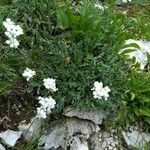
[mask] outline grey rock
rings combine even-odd
[[[0,137],[1,139],[4,143],[5,144],[12,147],[16,144],[17,140],[21,137],[22,133],[21,131],[17,132],[18,131],[8,130],[10,129],[6,130],[5,132],[0,133]]]
[[[126,143],[127,143],[128,146],[134,147],[138,149],[144,149],[144,146],[146,142],[150,142],[150,134],[147,134],[143,132],[141,133],[137,131],[127,132],[122,131],[122,134],[124,138]]]
[[[4,146],[0,144],[0,150],[6,150]]]
[[[104,133],[100,131],[101,132],[93,134],[90,138],[90,144],[91,142],[90,147],[90,149],[95,150],[105,150],[103,149],[112,150],[117,149],[118,145],[118,137],[117,140],[115,135],[111,133],[111,134],[107,132],[104,132]]]
[[[100,136],[102,135],[100,133],[96,133],[94,134],[90,137],[90,149],[95,150],[102,150],[105,148],[101,148],[105,145],[102,145],[102,140]]]
[[[68,146],[73,136],[79,133],[82,135],[85,135],[87,137],[94,132],[98,132],[100,130],[99,127],[92,122],[91,121],[83,120],[76,118],[68,118],[65,120],[61,120],[57,122],[50,126],[50,130],[44,135],[40,138],[39,143],[39,149],[46,150],[53,148],[56,148],[61,147],[65,149],[67,149]]]
[[[38,138],[40,134],[40,130],[42,125],[43,120],[41,119],[36,118],[32,118],[30,122],[31,123],[25,124],[24,121],[21,122],[18,127],[20,131],[24,132],[23,133],[24,138],[28,141],[34,138]]]
[[[70,145],[70,150],[89,150],[87,141],[85,140],[87,139],[81,138],[83,137],[76,135],[78,136],[73,137],[72,143]]]
[[[93,122],[98,125],[100,125],[102,122],[104,116],[102,112],[100,111],[95,111],[83,110],[79,110],[74,108],[70,108],[70,107],[66,109],[64,113],[65,116],[70,117],[77,117],[81,119],[89,120]]]

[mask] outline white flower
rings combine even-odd
[[[9,37],[10,35],[15,38],[18,36],[23,34],[23,30],[22,29],[19,25],[14,25],[16,24],[12,21],[11,20],[10,18],[7,18],[6,21],[3,22],[4,27],[7,29],[7,34],[5,31],[5,35]]]
[[[14,25],[16,24],[12,21],[11,20],[10,18],[7,18],[6,21],[3,22],[3,24],[7,31],[6,30],[5,34],[8,38],[8,40],[6,40],[6,43],[10,45],[11,48],[18,48],[19,44],[18,40],[16,39],[19,35],[23,34],[23,30],[22,29],[19,25]]]
[[[128,12],[128,11],[126,10],[122,12],[126,17]]]
[[[9,38],[9,40],[6,40],[6,44],[10,45],[11,48],[18,48],[19,44],[18,40],[14,38]]]
[[[12,34],[8,31],[6,31],[5,34],[8,38],[13,38]]]
[[[103,11],[107,8],[109,8],[107,6],[103,6],[99,3],[97,3],[93,6],[95,6],[95,8],[97,8]]]
[[[122,2],[127,3],[127,2],[131,2],[133,0],[122,0]]]
[[[12,21],[11,20],[10,18],[6,18],[6,21],[3,22],[3,26],[8,30],[10,30],[10,28],[14,25],[16,24]]]
[[[46,113],[42,108],[38,107],[37,110],[37,117],[39,118],[43,118],[44,120],[47,116]]]
[[[128,47],[121,50],[120,53],[124,52],[125,51],[130,49],[131,50],[135,50],[126,54],[127,55],[128,55],[130,59],[136,58],[135,59],[135,63],[139,63],[140,65],[140,69],[142,70],[144,69],[146,65],[148,60],[147,58],[147,54],[150,54],[150,42],[139,40],[130,39],[125,41],[125,45],[133,44],[134,43],[138,45],[139,47],[140,48],[136,48],[132,46],[128,46]]]
[[[38,98],[39,102],[44,110],[48,113],[50,112],[50,110],[54,108],[56,103],[54,99],[52,97],[48,97],[44,98],[42,97],[40,97]]]
[[[101,4],[97,3],[95,4],[95,8],[97,8],[103,11],[104,11],[104,8]]]
[[[125,0],[122,0],[122,2],[127,3],[129,1]]]
[[[46,118],[47,116],[51,111],[51,109],[53,109],[55,107],[56,101],[51,97],[42,98],[44,97],[38,97],[39,103],[40,103],[40,107],[37,108],[37,117],[42,118]]]
[[[101,82],[96,81],[94,84],[94,87],[90,90],[93,90],[93,97],[96,99],[102,99],[104,97],[105,100],[107,100],[109,96],[108,92],[109,93],[111,91],[109,87],[107,86],[103,88],[103,83]]]
[[[56,88],[56,84],[55,81],[57,80],[50,78],[45,79],[43,80],[45,88],[48,89],[49,89],[54,92],[55,92],[59,89]]]
[[[36,72],[28,68],[26,68],[23,73],[22,76],[25,77],[28,82],[30,79],[31,77],[32,79],[35,74],[36,76]]]
[[[18,37],[18,36],[23,34],[23,32],[22,28],[18,25],[13,25],[11,30],[9,31],[8,29],[6,30],[10,32],[10,33],[14,38]]]

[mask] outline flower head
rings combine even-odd
[[[28,68],[26,68],[23,73],[22,76],[25,77],[28,82],[30,79],[31,77],[32,79],[35,74],[36,76],[36,72]]]
[[[5,34],[8,38],[8,40],[6,40],[6,43],[10,45],[11,48],[18,48],[19,44],[18,40],[17,39],[18,36],[23,34],[23,30],[22,29],[19,25],[14,25],[16,24],[12,21],[11,20],[10,18],[7,18],[6,21],[3,22],[3,24],[7,31],[6,30]]]
[[[103,11],[109,7],[105,6],[102,6],[102,4],[98,3],[97,3],[94,5],[95,7],[96,8]]]
[[[23,30],[22,29],[19,25],[15,25],[15,27],[14,25],[11,31],[9,31],[14,37],[18,37],[18,36],[23,34]]]
[[[123,3],[131,2],[133,0],[122,0]]]
[[[19,44],[18,40],[14,38],[9,38],[9,40],[6,40],[6,44],[10,45],[11,48],[18,48]]]
[[[94,84],[94,86],[91,90],[93,91],[93,97],[96,99],[100,99],[104,98],[106,101],[108,99],[109,95],[108,93],[111,91],[109,87],[108,86],[104,87],[103,88],[103,83],[101,82],[96,81]]]
[[[96,3],[98,4],[95,4],[95,8],[97,8],[101,10],[104,10],[104,7],[100,4]]]
[[[39,103],[40,103],[40,107],[37,108],[37,117],[40,118],[46,118],[48,114],[49,116],[50,113],[52,108],[53,109],[55,107],[56,101],[51,97],[45,97],[47,98],[42,97],[38,97]]]
[[[48,78],[43,80],[45,88],[48,89],[49,89],[54,92],[55,92],[59,89],[56,88],[56,82],[55,84],[56,80],[51,78]]]
[[[16,24],[12,21],[11,20],[10,18],[6,18],[6,21],[3,22],[3,26],[8,30],[14,25]]]
[[[39,118],[43,118],[44,120],[47,116],[46,113],[42,108],[38,107],[37,110],[37,117]]]

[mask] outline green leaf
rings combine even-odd
[[[57,18],[58,24],[61,29],[65,29],[69,27],[70,24],[68,16],[63,9],[58,9],[57,12]]]
[[[150,88],[146,88],[146,89],[139,90],[139,92],[149,92],[150,90]]]
[[[140,110],[139,110],[142,115],[150,117],[150,108],[149,108],[143,107],[145,108],[140,108]]]
[[[137,49],[141,49],[139,45],[135,43],[132,43],[127,45],[129,47],[133,47]]]
[[[141,100],[141,102],[148,103],[150,103],[150,97],[148,96],[142,95]]]
[[[136,51],[136,49],[133,49],[130,48],[126,49],[122,52],[119,53],[122,55],[127,55],[129,53]]]
[[[134,100],[135,99],[135,95],[132,91],[131,93],[131,100]]]
[[[150,124],[150,117],[146,117],[144,118],[146,122]]]

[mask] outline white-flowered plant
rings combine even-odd
[[[96,99],[100,99],[105,98],[103,99],[107,100],[109,96],[109,92],[111,91],[109,87],[108,86],[104,87],[103,88],[103,83],[101,82],[96,81],[94,82],[94,86],[91,90],[93,91],[93,97]]]
[[[28,68],[26,68],[23,73],[22,76],[26,78],[27,82],[28,81],[32,78],[33,78],[34,75],[35,77],[36,73],[35,71]]]
[[[97,8],[100,10],[104,11],[106,7],[107,9],[108,7],[107,6],[103,6],[101,5],[103,4],[97,3],[94,5],[96,9]]]
[[[131,2],[133,0],[122,0],[123,3]]]
[[[56,80],[51,78],[47,78],[43,80],[45,88],[52,91],[53,92],[55,92],[59,89],[57,88],[56,87]]]
[[[11,20],[10,18],[7,18],[6,21],[3,22],[3,26],[5,27],[7,31],[6,30],[5,34],[8,38],[8,40],[6,40],[6,44],[10,45],[11,48],[18,48],[19,44],[18,39],[17,41],[17,37],[23,34],[23,29],[18,25],[14,25],[16,24],[12,21]]]
[[[135,58],[135,63],[139,63],[140,65],[140,69],[143,70],[147,64],[148,62],[148,60],[147,55],[150,54],[150,42],[139,40],[130,39],[125,41],[125,45],[129,45],[135,43],[133,44],[137,44],[139,47],[140,48],[136,48],[132,46],[128,46],[128,47],[121,50],[120,53],[121,53],[127,50],[133,50],[133,51],[126,54],[127,55],[129,56],[129,59],[131,59]]]
[[[19,44],[18,40],[14,38],[10,37],[12,38],[9,38],[9,40],[6,40],[6,44],[10,45],[11,48],[18,48]]]
[[[38,97],[39,102],[40,106],[38,107],[37,108],[37,113],[36,117],[39,118],[43,118],[43,119],[47,118],[47,114],[48,116],[51,112],[51,108],[52,109],[54,108],[56,103],[54,99],[50,96],[48,97]],[[57,91],[58,89],[56,87],[55,79],[52,79],[48,78],[43,80],[44,81],[44,85],[47,89],[51,89],[53,91]],[[26,78],[27,82],[28,81],[36,75],[36,72],[28,68],[26,68],[23,73],[22,76]]]
[[[39,103],[40,103],[40,107],[37,108],[37,117],[39,118],[43,118],[43,119],[47,118],[47,114],[48,116],[51,112],[51,108],[52,110],[55,106],[56,102],[51,96],[49,97],[44,97],[46,98],[42,97],[38,97]]]

